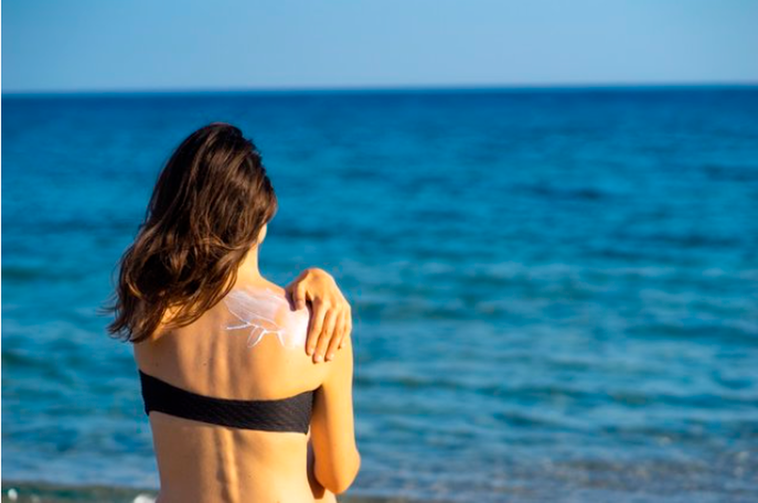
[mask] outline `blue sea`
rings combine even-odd
[[[332,273],[354,308],[356,430],[363,466],[345,501],[547,502],[758,502],[758,87],[478,89],[2,96],[2,501],[12,487],[22,498],[45,492],[54,501],[132,501],[139,490],[154,495],[158,482],[148,421],[144,414],[130,346],[107,337],[108,318],[96,313],[112,292],[118,259],[135,236],[157,175],[174,148],[193,130],[214,120],[234,123],[258,145],[281,204],[261,251],[261,270],[267,278],[285,285],[306,267],[318,266]]]

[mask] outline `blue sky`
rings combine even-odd
[[[758,83],[758,0],[454,0],[308,0],[184,1],[154,0],[3,0],[2,5],[2,83],[4,92],[73,91],[392,87],[698,83]]]

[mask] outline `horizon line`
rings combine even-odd
[[[107,95],[188,95],[211,94],[292,94],[345,93],[442,92],[468,91],[473,92],[501,91],[568,90],[603,90],[688,89],[723,88],[747,88],[758,87],[758,81],[713,81],[691,82],[629,83],[571,83],[531,84],[527,83],[517,84],[445,84],[395,85],[300,86],[240,87],[216,88],[128,88],[92,89],[32,90],[2,90],[2,97],[80,96]]]

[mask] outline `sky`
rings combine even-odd
[[[2,92],[154,91],[419,87],[466,87],[758,83],[758,0],[320,0],[181,0],[3,0],[2,5]]]

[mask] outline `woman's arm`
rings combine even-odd
[[[360,456],[355,442],[352,391],[353,365],[353,352],[350,338],[346,338],[344,348],[329,365],[328,373],[324,381],[315,393],[311,426],[311,439],[313,450],[313,471],[318,483],[335,494],[343,493],[354,481],[360,466]]]
[[[329,361],[333,359],[338,349],[342,347],[349,338],[352,327],[351,307],[343,295],[332,276],[322,269],[316,268],[310,268],[305,270],[293,281],[285,289],[291,297],[296,309],[300,309],[306,306],[306,302],[310,301],[312,305],[312,315],[310,319],[306,345],[307,355],[313,355],[313,362]]]

